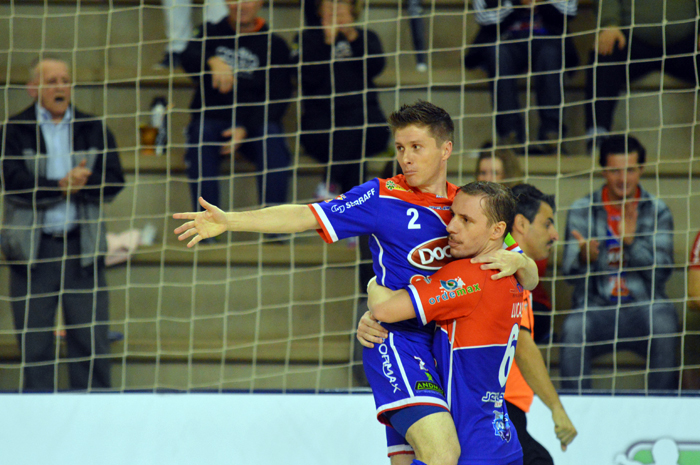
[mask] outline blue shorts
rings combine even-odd
[[[363,352],[363,362],[366,375],[373,392],[378,420],[383,424],[391,426],[385,412],[413,406],[428,405],[439,407],[449,412],[441,381],[437,372],[430,345],[409,341],[400,333],[390,331],[384,343],[375,345],[372,349],[365,348]],[[391,454],[392,447],[399,446],[399,437],[404,445],[408,444],[398,432],[387,432],[388,445]]]

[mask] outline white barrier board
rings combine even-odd
[[[25,465],[127,464],[131,465],[256,464],[332,464],[336,465],[387,464],[384,431],[374,418],[374,404],[371,395],[309,394],[125,394],[83,395],[79,394],[37,395],[0,394],[0,464]],[[537,399],[528,417],[530,433],[547,447],[558,465],[595,465],[638,463],[700,465],[700,398],[583,396],[562,399],[580,434],[564,454],[558,449],[549,412]],[[680,457],[672,463],[674,449]]]

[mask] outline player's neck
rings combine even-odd
[[[489,241],[484,247],[484,248],[472,257],[469,258],[475,258],[489,255],[503,248],[503,239],[493,241]]]
[[[442,197],[447,197],[447,186],[446,175],[438,177],[439,179],[433,182],[424,184],[420,186],[416,186],[421,192],[426,193],[430,193]]]

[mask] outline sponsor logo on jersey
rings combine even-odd
[[[420,361],[420,369],[424,371],[426,376],[429,379],[426,381],[417,381],[415,384],[415,390],[428,390],[432,391],[437,392],[444,396],[444,392],[442,389],[425,367],[425,364],[420,357],[414,356],[414,358]]]
[[[445,281],[441,280],[440,283],[441,285],[440,290],[444,292],[455,291],[459,289],[464,287],[464,283],[459,276],[455,279],[450,279]]]
[[[479,282],[466,287],[460,278],[458,278],[445,281],[440,280],[442,293],[429,299],[429,304],[432,305],[469,294],[476,292],[481,292],[480,286]],[[446,286],[451,288],[455,290],[446,290]]]
[[[393,181],[392,180],[388,180],[385,185],[387,189],[391,191],[395,190],[412,193],[413,191],[409,189],[407,189],[397,184]]]
[[[383,360],[382,367],[382,372],[389,382],[394,389],[393,392],[400,391],[401,390],[397,383],[397,379],[394,375],[393,367],[390,358],[388,354],[389,350],[386,344],[380,344],[378,350],[381,355]]]
[[[437,270],[453,260],[450,254],[450,249],[447,237],[439,237],[427,241],[417,246],[410,251],[407,258],[410,264],[418,268],[433,271]]]
[[[496,410],[493,411],[495,417],[492,423],[495,433],[495,435],[500,437],[504,442],[509,442],[512,436],[511,431],[511,423],[507,413]]]
[[[336,204],[331,207],[331,210],[332,212],[342,214],[345,210],[345,205],[340,204]]]
[[[444,210],[446,211],[451,209],[451,207],[449,206],[428,206],[428,208],[436,210]]]
[[[500,392],[495,392],[487,391],[485,395],[482,397],[481,401],[487,403],[494,403],[494,408],[499,408],[503,405],[504,393]]]
[[[512,309],[511,318],[522,318],[522,302],[516,302],[518,303],[513,303]]]
[[[416,391],[421,390],[428,390],[436,392],[444,396],[444,391],[435,382],[431,381],[417,381],[414,387]]]
[[[363,204],[369,200],[375,193],[375,189],[373,188],[372,188],[363,195],[359,197],[355,200],[350,202],[346,202],[345,205],[346,209],[349,209],[353,207],[362,205]]]
[[[410,284],[415,285],[418,283],[423,282],[430,284],[431,282],[431,278],[427,276],[416,274],[417,275],[413,275],[410,279]]]

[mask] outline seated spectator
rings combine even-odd
[[[374,31],[358,28],[354,24],[361,7],[360,0],[321,0],[317,12],[321,22],[321,28],[308,28],[296,37],[294,55],[301,62],[302,128],[301,143],[307,153],[323,163],[329,163],[329,175],[330,185],[321,185],[317,191],[318,198],[327,198],[350,189],[363,182],[361,164],[362,159],[386,150],[390,134],[386,125],[386,118],[379,104],[374,79],[384,70],[385,62],[379,37]]]
[[[496,114],[497,146],[511,146],[524,144],[527,137],[523,115],[519,102],[517,76],[532,71],[539,109],[540,123],[538,139],[540,143],[533,147],[532,153],[558,154],[558,143],[564,132],[561,121],[563,88],[561,75],[564,67],[574,67],[578,63],[575,48],[562,38],[569,19],[577,14],[578,0],[570,0],[546,3],[535,0],[475,0],[473,4],[477,20],[481,28],[465,59],[466,68],[483,67],[489,76]]]
[[[166,34],[168,41],[164,55],[161,61],[155,65],[160,68],[167,70],[181,66],[180,56],[187,46],[188,42],[192,39],[193,24],[192,23],[192,0],[160,0],[164,10],[164,14],[166,26]],[[204,22],[212,23],[216,24],[228,15],[228,9],[224,0],[203,0],[203,11]]]
[[[639,186],[645,160],[645,149],[635,137],[616,135],[603,140],[599,160],[606,183],[602,188],[575,202],[568,213],[562,272],[574,286],[572,312],[564,321],[562,332],[561,362],[562,388],[589,389],[591,385],[591,358],[599,354],[624,348],[632,350],[648,360],[647,385],[649,389],[677,389],[676,362],[678,319],[676,311],[666,294],[666,284],[672,272],[673,258],[673,219],[668,206]]]
[[[700,311],[700,231],[694,241],[690,254],[688,276],[688,308]]]
[[[199,195],[214,204],[220,203],[218,178],[220,170],[222,152],[232,151],[230,147],[222,147],[232,136],[234,144],[240,142],[240,153],[253,161],[262,175],[258,176],[258,188],[261,204],[266,205],[284,203],[287,196],[289,171],[284,169],[289,166],[290,155],[282,131],[282,119],[292,92],[289,48],[283,39],[270,31],[264,19],[257,15],[264,2],[256,1],[233,1],[228,3],[229,15],[218,23],[202,25],[181,56],[183,68],[195,79],[195,94],[191,103],[192,119],[187,131],[187,144],[186,162],[194,210],[199,209]]]
[[[23,389],[52,392],[58,389],[56,369],[59,362],[55,344],[56,312],[61,305],[66,327],[67,360],[71,390],[107,389],[111,387],[111,367],[108,331],[109,305],[104,258],[107,248],[105,233],[105,205],[123,189],[124,179],[114,136],[99,117],[79,111],[72,103],[72,86],[69,65],[61,59],[44,57],[32,69],[28,90],[35,103],[9,119],[0,135],[4,194],[4,212],[2,220],[2,250],[9,264],[11,306],[21,354]]]
[[[521,183],[524,178],[524,174],[514,151],[510,149],[493,149],[489,142],[483,146],[476,163],[475,176],[476,181],[484,181],[501,182],[512,188]],[[543,343],[548,341],[551,330],[551,315],[552,307],[551,300],[540,279],[539,284],[531,293],[534,315],[534,328],[536,328],[532,333],[532,338],[538,343]],[[546,275],[548,263],[548,256],[535,260],[538,268],[538,274],[540,278]]]
[[[663,71],[675,77],[697,85],[696,64],[698,37],[697,28],[698,0],[650,0],[642,2],[633,2],[629,0],[599,0],[598,32],[595,51],[591,52],[590,67],[587,72],[586,89],[586,100],[594,103],[586,106],[586,126],[591,146],[596,135],[601,136],[611,131],[613,114],[620,91],[630,94],[630,83],[656,70]],[[595,143],[600,145],[600,138]]]

